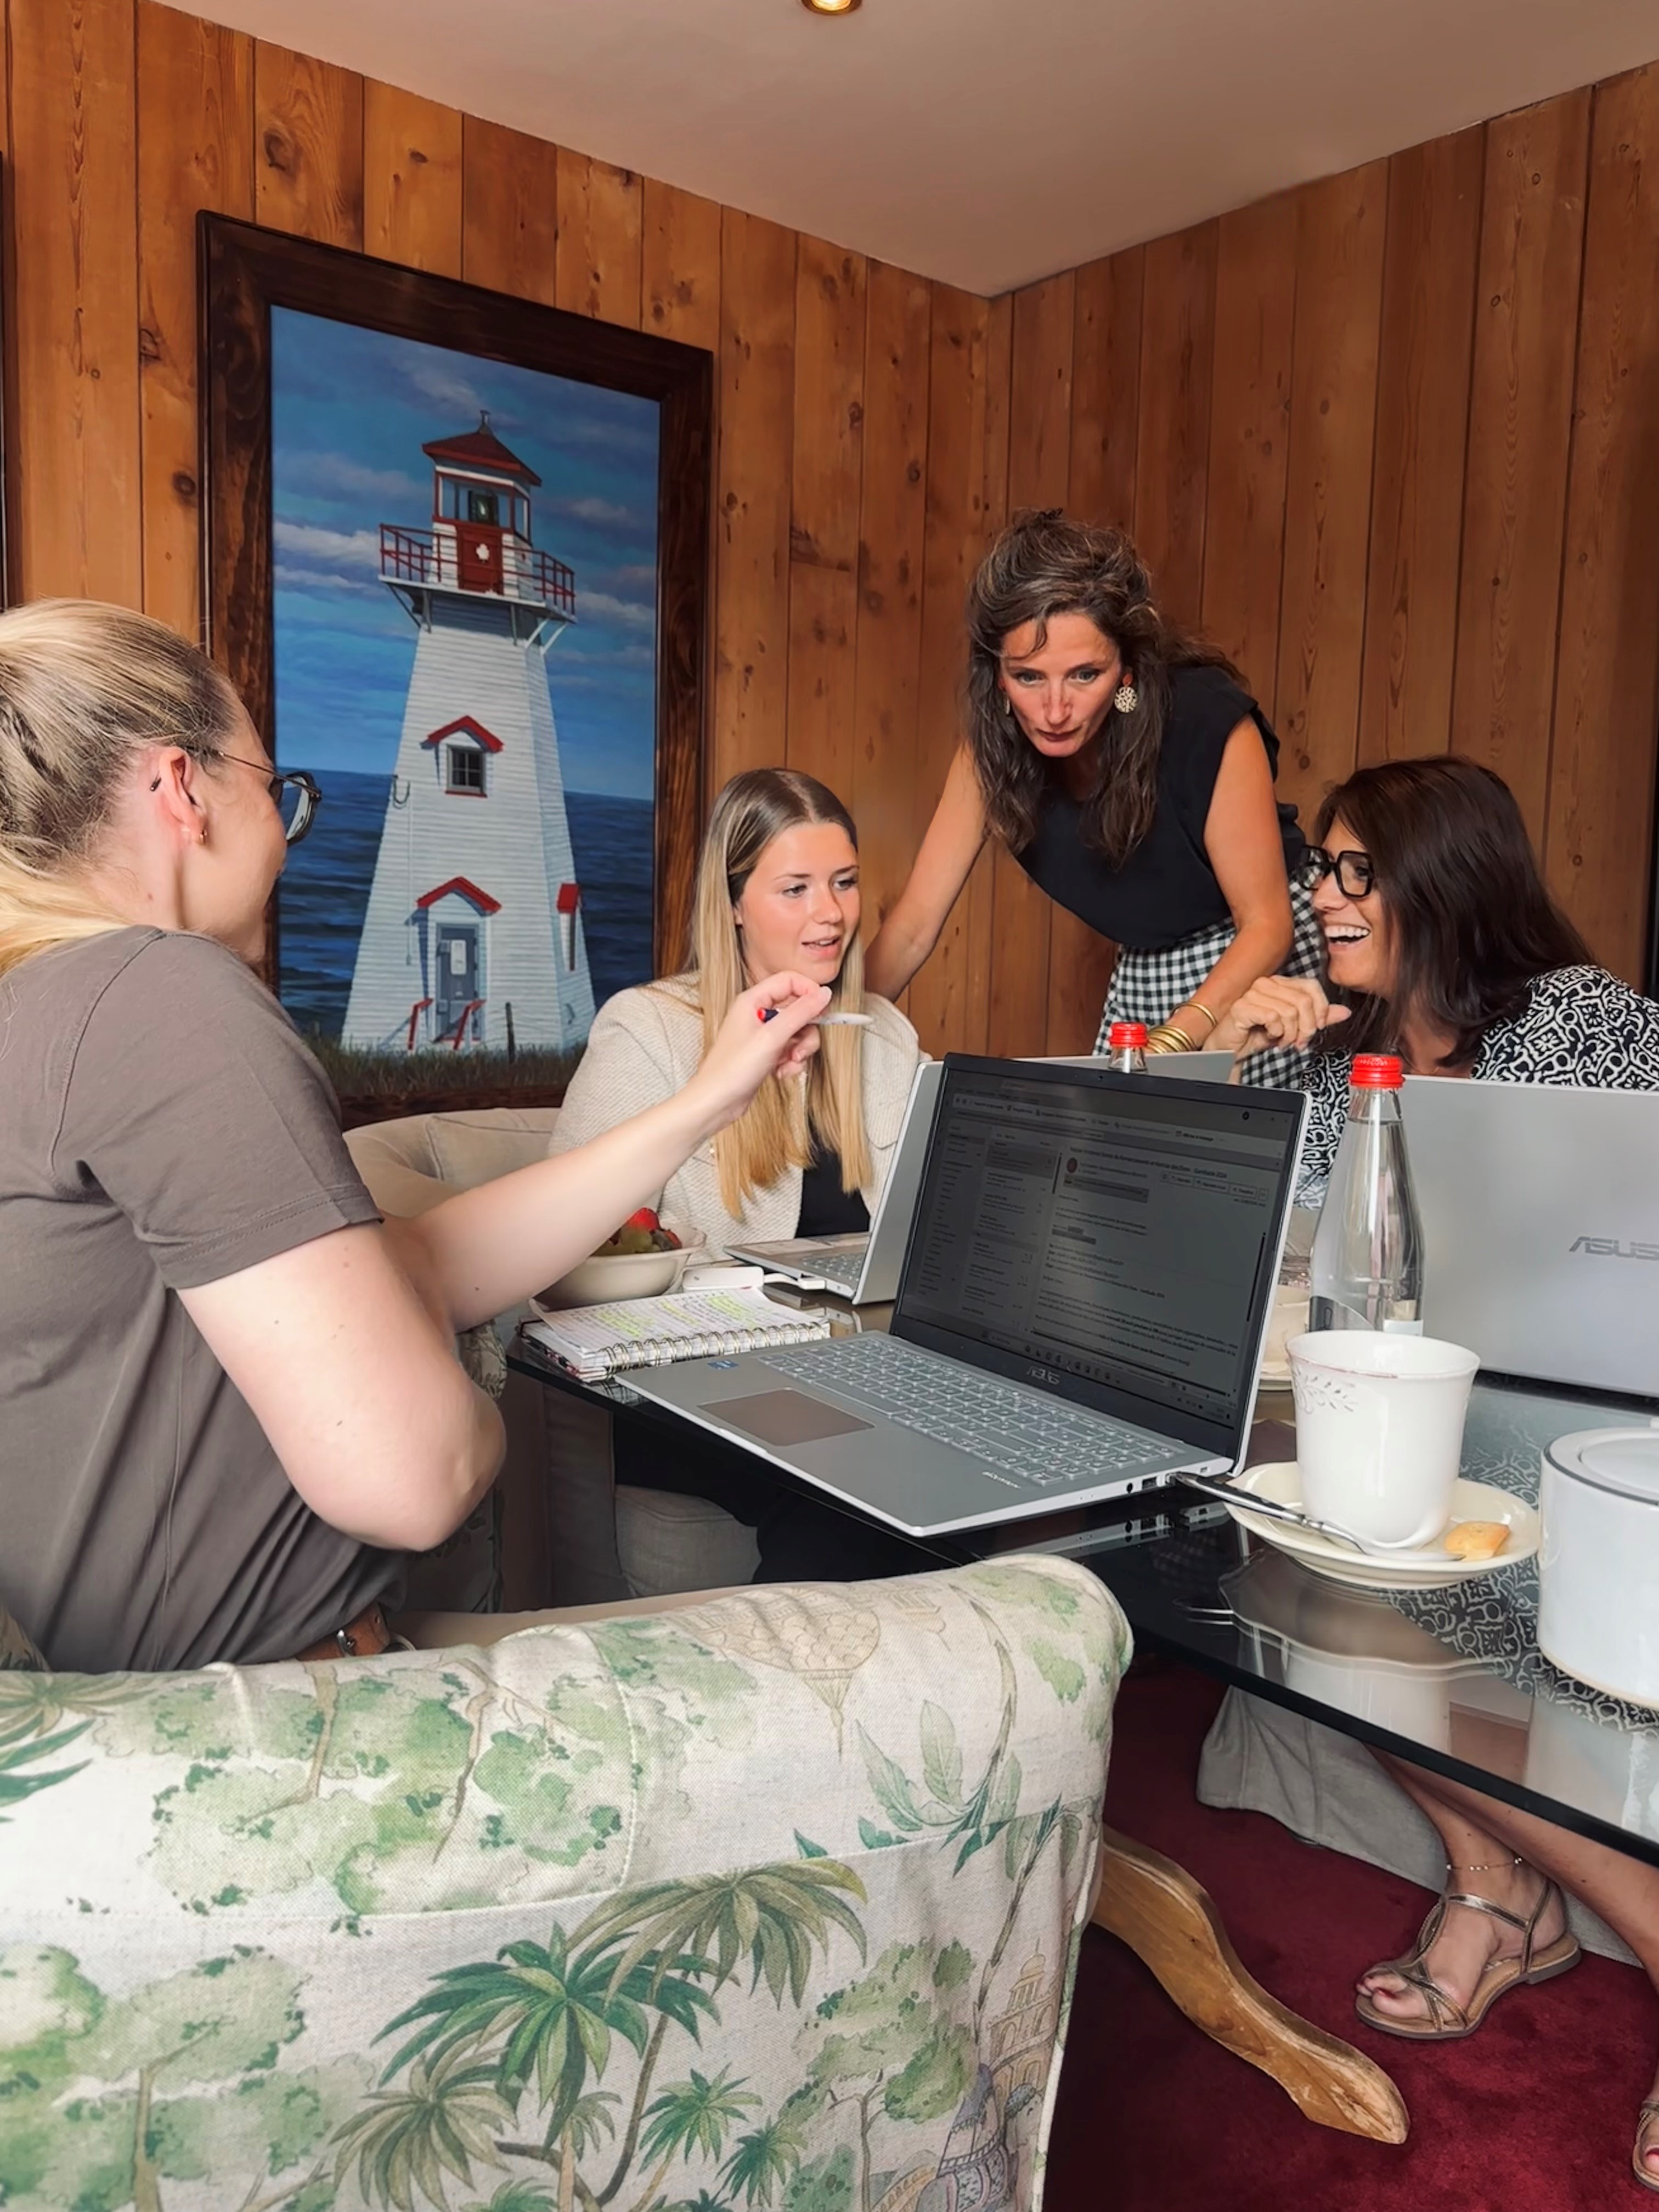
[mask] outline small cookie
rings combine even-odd
[[[1443,1548],[1452,1555],[1468,1560],[1484,1560],[1496,1556],[1505,1546],[1510,1531],[1504,1522],[1486,1521],[1469,1521],[1453,1523],[1443,1539]]]

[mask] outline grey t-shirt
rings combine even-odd
[[[161,1668],[287,1657],[347,1622],[398,1578],[400,1558],[362,1545],[319,1520],[289,1482],[258,1423],[191,1322],[176,1292],[222,1278],[339,1228],[379,1218],[345,1148],[328,1081],[275,1000],[230,951],[204,937],[129,927],[31,957],[0,980],[0,1594],[58,1669]]]

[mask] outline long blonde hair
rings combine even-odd
[[[121,918],[102,908],[84,879],[125,768],[146,744],[172,744],[205,762],[220,757],[239,726],[242,710],[230,681],[201,653],[157,621],[125,609],[89,600],[40,600],[0,614],[0,976],[40,951],[122,927]]]
[[[764,848],[782,831],[803,824],[833,823],[844,830],[856,851],[856,827],[847,808],[823,784],[796,769],[770,769],[743,772],[727,782],[715,801],[700,856],[692,924],[692,969],[707,1051],[737,996],[749,985],[734,909]],[[862,1097],[862,1028],[854,1026],[825,1030],[804,1084],[767,1081],[743,1115],[714,1140],[722,1204],[737,1218],[752,1192],[770,1186],[787,1168],[810,1165],[814,1139],[840,1156],[843,1190],[851,1193],[868,1184],[872,1171]],[[859,1012],[863,1006],[863,956],[857,932],[850,937],[833,991],[832,1010]]]

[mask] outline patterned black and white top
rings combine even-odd
[[[1478,1050],[1471,1073],[1472,1079],[1557,1085],[1569,1087],[1659,1090],[1659,1006],[1597,966],[1577,964],[1550,971],[1534,980],[1523,1008],[1490,1029]],[[1351,1055],[1315,1053],[1300,1081],[1310,1097],[1310,1116],[1297,1203],[1316,1208],[1322,1201],[1346,1119],[1351,1083]]]

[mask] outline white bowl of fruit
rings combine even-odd
[[[605,1243],[530,1303],[534,1310],[556,1310],[661,1295],[678,1290],[688,1261],[705,1245],[702,1231],[669,1226],[650,1207],[637,1210]]]

